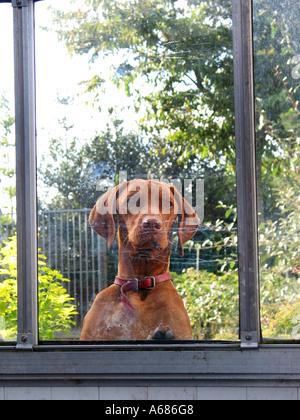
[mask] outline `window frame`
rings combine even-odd
[[[234,84],[236,137],[239,273],[240,303],[240,341],[232,343],[212,342],[177,342],[165,345],[145,342],[87,344],[73,343],[40,345],[38,339],[37,224],[35,90],[34,16],[35,0],[12,0],[14,20],[16,131],[17,200],[18,276],[18,336],[16,345],[0,345],[0,384],[8,379],[12,385],[21,380],[26,384],[38,378],[46,383],[56,380],[66,383],[81,379],[83,385],[99,381],[104,384],[127,386],[140,385],[147,380],[149,384],[182,385],[202,384],[211,385],[260,380],[267,385],[271,380],[300,382],[300,344],[262,345],[260,318],[259,258],[256,184],[255,111],[253,49],[253,0],[232,0],[233,13],[234,69]]]

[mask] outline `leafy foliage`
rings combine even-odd
[[[46,266],[46,258],[39,252],[38,269],[39,295],[39,325],[40,339],[44,340],[49,339],[53,339],[55,333],[62,332],[67,333],[74,324],[73,317],[76,313],[76,307],[71,304],[72,299],[62,284],[70,280],[64,278],[60,272],[53,270]],[[16,236],[5,243],[3,247],[0,251],[1,258],[0,265],[0,274],[2,279],[0,283],[0,337],[5,340],[14,339],[17,333],[17,251]]]
[[[183,160],[186,156],[184,152],[187,148],[191,154],[200,154],[203,159],[218,160],[225,157],[234,165],[233,61],[232,55],[231,0],[215,0],[209,3],[202,1],[196,2],[189,0],[183,3],[172,0],[158,0],[112,1],[86,0],[87,9],[69,13],[57,12],[56,17],[59,38],[65,42],[70,52],[78,54],[89,54],[93,61],[100,56],[109,54],[124,58],[122,63],[115,66],[113,79],[118,86],[124,88],[128,95],[136,94],[138,106],[145,106],[145,117],[140,123],[146,133],[163,134],[165,147],[172,147],[179,151]],[[139,88],[141,84],[148,86],[146,91]],[[165,131],[170,134],[164,136]]]
[[[299,325],[300,304],[299,249],[300,222],[299,217],[300,201],[299,190],[300,186],[299,165],[300,145],[285,153],[285,161],[286,167],[281,169],[280,177],[275,176],[272,193],[276,195],[276,207],[274,211],[276,218],[266,221],[260,225],[259,233],[261,257],[261,297],[263,334],[268,337],[292,338],[296,322]]]
[[[214,274],[203,271],[196,272],[192,267],[180,275],[172,273],[175,285],[184,302],[190,318],[193,331],[193,339],[220,339],[237,340],[239,327],[239,305],[238,282],[238,273],[234,272]]]
[[[205,270],[196,270],[192,268],[184,270],[182,274],[172,273],[172,277],[178,291],[184,302],[190,318],[193,330],[193,339],[219,340],[237,340],[239,328],[239,297],[237,255],[237,248],[236,213],[236,209],[232,206],[229,208],[222,203],[218,204],[225,214],[226,223],[222,220],[218,220],[214,226],[209,227],[222,234],[219,239],[215,238],[214,240],[208,239],[202,243],[195,246],[199,249],[201,255],[210,249],[214,249],[215,253],[215,257],[218,261],[220,267],[216,274]],[[228,256],[224,255],[225,248],[228,252]]]

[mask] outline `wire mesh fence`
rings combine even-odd
[[[96,295],[108,285],[107,272],[107,247],[105,241],[91,229],[88,222],[90,209],[84,209],[82,210],[74,210],[44,211],[39,214],[39,247],[43,255],[47,256],[47,264],[52,268],[61,272],[65,278],[71,280],[65,286],[69,294],[74,298],[79,314],[75,320],[80,323],[86,313],[89,309]]]

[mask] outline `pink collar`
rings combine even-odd
[[[170,273],[166,273],[154,277],[154,276],[145,277],[143,280],[134,279],[130,280],[121,278],[116,276],[114,284],[115,284],[121,287],[121,300],[125,307],[128,313],[132,313],[133,309],[133,306],[125,295],[126,292],[132,291],[136,291],[146,289],[150,289],[161,283],[172,280]]]

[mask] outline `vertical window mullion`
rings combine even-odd
[[[37,207],[36,184],[36,160],[35,87],[34,18],[34,0],[28,0],[20,6],[20,2],[13,5],[14,19],[15,76],[15,104],[16,126],[16,174],[17,196],[17,248],[18,262],[17,266],[18,272],[18,349],[31,348],[38,343],[38,331],[37,254]]]
[[[240,333],[243,348],[257,348],[261,338],[260,327],[259,272],[258,233],[257,196],[256,181],[256,156],[255,133],[255,107],[254,84],[253,41],[253,23],[252,0],[233,0],[233,17],[235,92],[236,143],[237,181],[239,250],[240,305]]]

